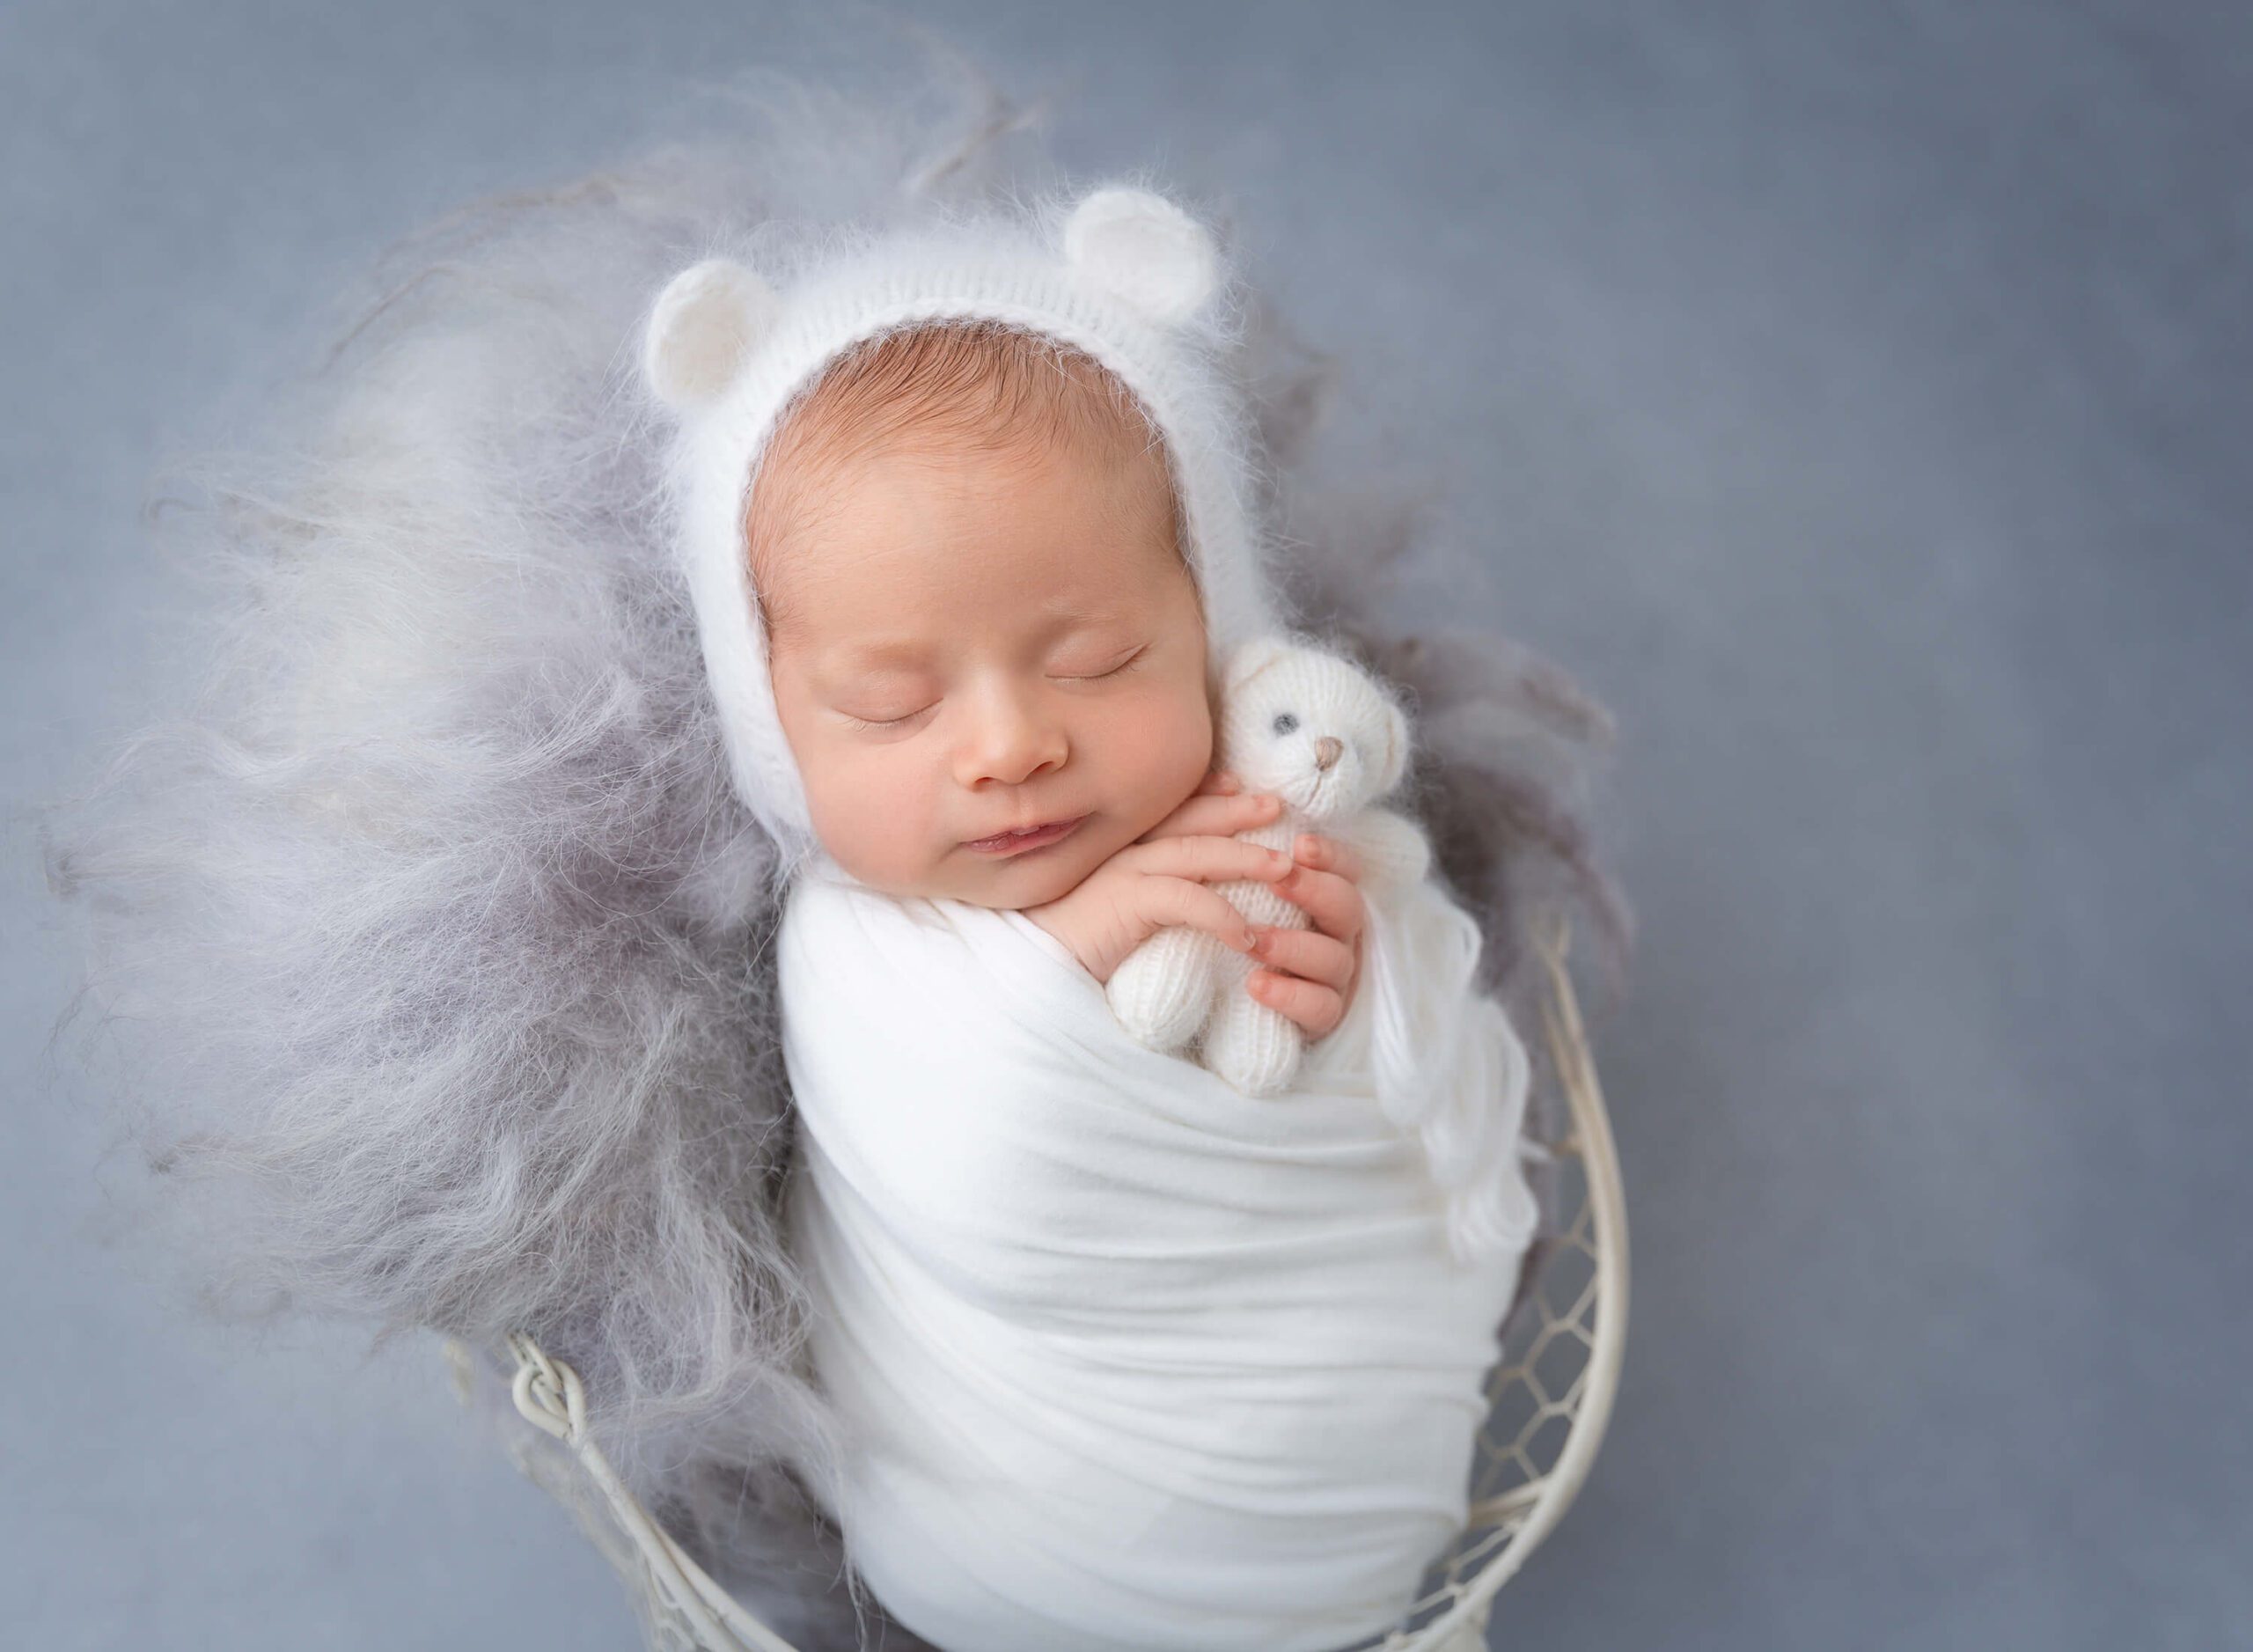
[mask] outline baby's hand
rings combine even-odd
[[[1307,929],[1259,927],[1253,954],[1266,967],[1252,970],[1246,986],[1258,1000],[1300,1026],[1310,1042],[1334,1031],[1350,1009],[1358,982],[1361,936],[1366,925],[1366,906],[1357,882],[1363,868],[1354,851],[1332,839],[1303,833],[1296,841],[1298,863],[1276,891],[1307,911],[1314,927]]]
[[[1241,795],[1229,777],[1210,775],[1197,792],[1139,840],[1117,852],[1072,890],[1054,901],[1024,909],[1025,915],[1065,943],[1097,980],[1106,983],[1122,961],[1157,929],[1184,925],[1206,930],[1238,951],[1252,954],[1253,930],[1238,910],[1206,883],[1255,879],[1277,881],[1295,873],[1292,857],[1235,838],[1232,833],[1274,821],[1281,811],[1280,801],[1264,794]]]
[[[1312,929],[1282,929],[1257,925],[1251,954],[1262,966],[1247,977],[1247,988],[1260,1001],[1300,1026],[1310,1041],[1324,1037],[1339,1024],[1351,1007],[1358,983],[1367,907],[1358,885],[1365,869],[1355,851],[1334,839],[1303,833],[1296,838],[1296,861],[1291,871],[1276,884],[1277,892],[1308,911]],[[1209,776],[1200,789],[1142,841],[1177,832],[1233,833],[1271,823],[1281,812],[1281,801],[1267,793],[1240,794],[1237,777],[1222,771]]]

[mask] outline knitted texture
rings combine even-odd
[[[1219,254],[1209,231],[1168,200],[1144,189],[1114,187],[1093,190],[1066,212],[1052,202],[1024,216],[959,221],[870,240],[802,272],[785,291],[735,260],[709,259],[679,272],[657,297],[645,324],[642,371],[649,388],[679,420],[668,483],[679,514],[679,541],[738,790],[796,865],[818,850],[804,792],[776,711],[742,523],[761,458],[791,405],[848,349],[895,330],[937,321],[992,322],[1023,328],[1085,352],[1123,384],[1164,439],[1187,542],[1184,549],[1201,591],[1215,676],[1230,649],[1275,628],[1277,612],[1255,525],[1251,435],[1217,361],[1228,334],[1229,294]]]
[[[1273,793],[1285,806],[1276,821],[1237,833],[1239,839],[1288,853],[1301,831],[1317,830],[1358,848],[1358,839],[1375,835],[1370,807],[1396,787],[1405,771],[1410,733],[1405,716],[1372,679],[1339,657],[1272,635],[1237,649],[1223,672],[1219,760],[1251,790]],[[1246,1094],[1266,1095],[1288,1088],[1300,1063],[1305,1040],[1295,1023],[1251,996],[1245,984],[1254,961],[1202,930],[1183,926],[1159,931],[1121,962],[1106,986],[1112,1007],[1127,1029],[1149,1047],[1172,1052],[1199,1039],[1203,1063]],[[1215,883],[1212,887],[1255,925],[1307,928],[1310,915],[1266,882],[1246,879]],[[1393,870],[1382,855],[1370,871],[1379,878]]]
[[[1537,1214],[1521,1163],[1522,1124],[1530,1090],[1530,1061],[1504,1009],[1475,988],[1484,943],[1476,921],[1430,875],[1434,855],[1422,828],[1408,817],[1376,805],[1399,786],[1411,756],[1411,725],[1391,693],[1344,657],[1279,634],[1237,649],[1224,673],[1220,737],[1222,760],[1251,789],[1275,793],[1286,806],[1277,822],[1237,834],[1266,848],[1287,850],[1310,827],[1347,846],[1361,862],[1367,915],[1361,996],[1369,1011],[1369,1054],[1373,1097],[1388,1120],[1420,1142],[1432,1184],[1448,1208],[1450,1247],[1458,1262],[1516,1253],[1530,1237]],[[1203,1064],[1247,1096],[1266,1096],[1290,1087],[1307,1049],[1297,1026],[1247,990],[1251,961],[1198,929],[1162,929],[1122,961],[1104,989],[1115,1016],[1141,1044],[1171,1052],[1199,1040]],[[1212,885],[1254,924],[1305,928],[1306,912],[1259,880],[1234,880]]]

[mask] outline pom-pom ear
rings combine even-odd
[[[1230,695],[1241,690],[1251,679],[1292,653],[1295,647],[1288,637],[1278,635],[1258,636],[1238,645],[1228,657],[1222,671],[1222,691]]]
[[[1383,706],[1386,747],[1371,796],[1379,797],[1389,794],[1400,782],[1405,774],[1412,738],[1407,720],[1400,709],[1388,699]]]
[[[1219,285],[1219,259],[1208,230],[1164,197],[1140,188],[1108,187],[1090,193],[1075,207],[1063,231],[1063,253],[1082,276],[1163,324],[1178,323],[1193,315]]]
[[[649,387],[663,402],[680,412],[699,407],[716,399],[735,379],[750,351],[771,327],[780,302],[775,294],[755,272],[730,260],[717,257],[695,264],[673,277],[658,297],[649,321],[644,341],[643,371]]]

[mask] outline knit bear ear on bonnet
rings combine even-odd
[[[1083,351],[1119,380],[1163,437],[1188,543],[1182,547],[1201,589],[1215,683],[1233,648],[1279,624],[1254,515],[1251,437],[1224,362],[1229,342],[1220,300],[1228,283],[1209,230],[1165,197],[1136,187],[1097,188],[1064,210],[1039,207],[1023,216],[938,223],[877,236],[802,269],[782,290],[741,261],[711,257],[679,272],[655,298],[644,327],[641,368],[648,391],[677,423],[666,480],[705,661],[739,795],[793,861],[816,845],[803,789],[775,709],[743,525],[760,458],[791,404],[850,348],[896,330],[946,320],[1009,325]]]

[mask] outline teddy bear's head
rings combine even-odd
[[[1410,745],[1407,718],[1376,680],[1343,657],[1280,637],[1265,637],[1243,645],[1230,656],[1222,686],[1220,764],[1240,776],[1247,790],[1272,791],[1310,818],[1339,816],[1374,804],[1392,789],[1404,775]]]

